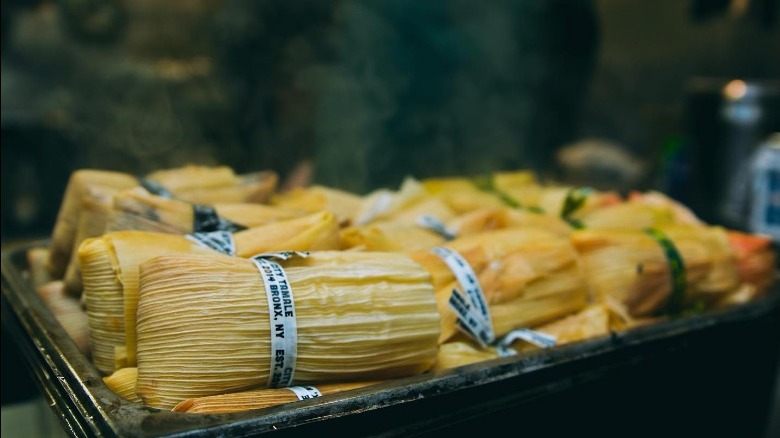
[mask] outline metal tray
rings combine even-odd
[[[638,328],[587,341],[398,380],[356,390],[243,413],[214,415],[176,413],[142,406],[123,400],[106,387],[94,366],[80,352],[28,283],[26,250],[47,244],[46,240],[12,247],[2,253],[2,323],[18,344],[32,374],[66,431],[75,436],[181,437],[202,436],[240,437],[270,433],[274,436],[404,436],[487,433],[500,429],[526,436],[591,436],[762,436],[767,421],[780,348],[780,293],[776,288],[765,298],[742,306]]]

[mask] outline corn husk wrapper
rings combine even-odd
[[[561,216],[564,212],[564,206],[570,193],[576,187],[562,186],[545,186],[529,184],[515,188],[511,187],[506,189],[505,193],[514,199],[521,205],[525,207],[537,207],[547,214],[553,216]],[[569,219],[581,220],[584,215],[594,210],[622,202],[621,196],[613,192],[602,192],[592,189],[591,192],[577,209],[568,215]]]
[[[434,232],[423,228],[419,226],[396,222],[382,222],[370,225],[349,227],[341,231],[341,239],[344,244],[345,248],[367,251],[413,251],[431,248],[444,243],[445,238]]]
[[[482,209],[493,209],[506,207],[508,200],[501,197],[501,193],[509,189],[515,190],[531,186],[538,186],[534,174],[529,171],[517,171],[513,172],[497,172],[487,176],[487,182],[483,176],[471,179],[458,177],[442,178],[431,178],[423,180],[422,184],[428,193],[441,199],[454,211],[459,215]]]
[[[635,204],[639,204],[652,207],[659,211],[664,215],[670,217],[670,222],[675,224],[688,225],[707,225],[697,217],[688,207],[661,193],[656,191],[648,191],[646,192],[632,192],[629,196],[629,202]]]
[[[209,189],[235,185],[237,182],[237,177],[233,169],[227,166],[206,166],[189,164],[181,167],[157,170],[146,175],[146,179],[153,181],[172,193],[178,193],[192,189]]]
[[[192,233],[194,224],[193,205],[183,200],[167,198],[151,194],[142,188],[138,187],[117,194],[114,198],[115,213],[111,217],[106,231],[116,231],[133,229],[178,234]],[[215,204],[214,207],[220,216],[233,222],[250,228],[275,222],[281,220],[304,216],[305,211],[274,207],[258,204],[245,203],[241,204],[229,204]]]
[[[433,370],[445,370],[493,359],[498,358],[499,355],[495,348],[479,348],[469,342],[461,341],[454,341],[445,343],[440,345],[439,352]]]
[[[585,306],[587,298],[587,285],[575,251],[567,238],[560,237],[545,230],[529,228],[513,228],[483,233],[454,240],[445,245],[459,253],[469,264],[477,276],[488,304],[495,336],[500,337],[514,328],[542,323],[579,310]],[[449,267],[436,255],[427,251],[413,252],[412,257],[424,266],[432,275],[442,324],[439,342],[443,343],[455,337],[458,332],[455,313],[449,308],[448,300],[454,288],[461,289]]]
[[[609,229],[611,230],[579,230],[572,235],[572,241],[584,261],[591,291],[596,301],[610,297],[625,306],[632,316],[645,316],[660,311],[667,302],[672,290],[672,279],[667,256],[657,241],[642,231]],[[725,231],[721,227],[679,226],[659,227],[674,244],[682,259],[685,267],[686,285],[685,295],[687,300],[701,299],[709,302],[736,288],[739,280],[732,253]]]
[[[91,310],[99,306],[100,310],[90,311],[92,325],[101,328],[93,331],[93,341],[100,346],[96,364],[101,372],[110,372],[119,367],[134,366],[136,362],[136,318],[138,283],[138,266],[145,261],[160,255],[187,253],[210,253],[215,252],[195,243],[183,236],[139,231],[122,231],[108,233],[101,237],[102,242],[92,242],[80,250],[80,259],[90,263],[88,268],[89,282],[86,289]],[[322,212],[302,217],[249,229],[233,234],[237,256],[248,257],[260,253],[284,250],[306,251],[338,249],[341,244],[335,217],[329,212]],[[121,325],[107,323],[121,316],[125,322]],[[115,329],[108,331],[107,325]]]
[[[335,215],[329,211],[323,211],[301,217],[251,228],[235,233],[233,237],[236,245],[236,255],[240,257],[250,257],[263,252],[288,250],[297,251],[307,251],[336,250],[341,248],[342,244],[339,233],[339,226]]]
[[[527,210],[503,207],[478,209],[455,218],[448,223],[448,228],[461,237],[497,229],[527,227],[544,229],[560,236],[568,236],[572,231],[572,227],[559,217],[532,212]]]
[[[149,406],[170,408],[185,399],[267,386],[271,362],[269,314],[262,276],[252,261],[238,258],[181,255],[154,258],[142,265],[138,312],[138,393]],[[431,367],[436,357],[439,319],[429,274],[404,254],[325,251],[313,253],[307,258],[282,261],[294,297],[297,326],[297,360],[293,384],[311,382],[319,384],[335,381],[384,379],[423,372]]]
[[[534,328],[534,330],[556,337],[556,346],[564,345],[570,343],[608,334],[612,326],[611,322],[613,318],[609,308],[604,304],[597,304],[589,306],[577,313]],[[517,340],[510,346],[515,350],[519,352],[538,350],[540,347],[522,340]]]
[[[230,184],[221,186],[200,187],[196,186],[177,189],[173,191],[177,198],[183,200],[194,203],[205,204],[230,203],[259,203],[267,201],[277,186],[278,176],[275,172],[267,171],[262,171],[249,174],[235,176]]]
[[[39,247],[35,246],[27,250],[26,255],[28,265],[30,274],[30,283],[33,288],[37,290],[41,286],[45,285],[53,281],[53,280],[49,274],[47,267],[49,256],[49,252],[48,248]]]
[[[109,199],[115,192],[138,185],[135,177],[124,173],[86,169],[82,169],[72,173],[69,179],[55,224],[49,249],[49,256],[48,267],[50,275],[55,279],[62,279],[72,255],[80,242],[76,242],[76,235],[79,225],[79,219],[84,206],[85,199]]]
[[[611,228],[643,230],[649,228],[654,228],[672,225],[689,225],[702,226],[706,225],[687,207],[658,192],[651,191],[643,193],[633,191],[627,202],[609,203],[598,208],[593,208],[578,217],[585,228]]]
[[[113,210],[113,197],[101,196],[85,196],[83,200],[81,213],[79,217],[78,226],[74,243],[74,249],[73,254],[77,254],[78,248],[83,241],[89,238],[99,236],[105,232],[109,218]],[[75,296],[80,296],[83,287],[81,278],[80,263],[78,256],[73,256],[67,267],[64,278],[65,291],[69,294]]]
[[[297,395],[289,389],[283,388],[270,388],[250,391],[246,391],[203,397],[187,399],[177,404],[171,411],[205,414],[216,414],[238,412],[275,406],[299,401]],[[380,382],[344,382],[342,383],[327,383],[314,385],[323,396],[361,388],[376,384]]]
[[[505,203],[498,197],[494,193],[490,193],[479,189],[472,181],[462,178],[438,179],[426,179],[421,182],[429,194],[436,197],[441,200],[454,212],[459,215],[482,209],[494,209],[504,207]]]
[[[538,185],[537,179],[534,173],[528,170],[518,170],[514,171],[509,171],[495,172],[492,174],[493,184],[497,189],[504,191],[521,189],[529,186],[530,185]]]
[[[261,171],[237,176],[232,168],[225,166],[186,165],[178,168],[164,169],[147,174],[146,179],[156,183],[180,199],[194,203],[211,204],[220,202],[226,203],[263,202],[275,189],[278,182],[278,175],[272,171]]]
[[[138,403],[142,402],[141,398],[136,394],[136,387],[138,371],[136,367],[126,367],[117,370],[110,375],[103,378],[104,383],[114,392],[121,397],[129,401]]]
[[[352,193],[328,187],[315,185],[307,188],[297,188],[283,194],[276,195],[271,198],[270,203],[275,206],[295,210],[301,210],[312,213],[325,210],[331,211],[336,217],[340,225],[347,226],[353,224],[363,202],[361,197]]]
[[[63,281],[54,281],[36,288],[38,294],[79,350],[84,354],[89,356],[89,332],[87,315],[81,304],[79,299],[65,294],[64,289]]]
[[[393,221],[415,225],[420,215],[426,214],[435,217],[441,221],[448,221],[456,215],[447,205],[438,198],[430,196],[421,183],[415,179],[407,176],[398,191],[383,189],[376,190],[365,196],[357,216],[355,224],[359,226],[384,221]]]
[[[104,373],[112,373],[118,366],[132,366],[135,361],[135,317],[137,305],[138,267],[143,261],[155,256],[178,253],[214,253],[214,251],[203,247],[181,236],[137,231],[121,231],[106,234],[101,237],[86,240],[79,249],[79,258],[81,262],[87,313],[89,325],[89,335],[93,362],[98,370]],[[124,362],[116,360],[117,347],[126,347]]]

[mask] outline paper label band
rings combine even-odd
[[[232,233],[225,231],[216,231],[212,232],[204,232],[189,234],[184,237],[200,245],[230,256],[236,256],[236,251],[235,244]]]
[[[443,222],[436,218],[432,216],[428,215],[420,215],[417,219],[416,224],[421,227],[432,231],[438,234],[447,240],[452,240],[457,237],[455,232],[449,230]]]
[[[449,305],[457,315],[460,328],[483,344],[489,344],[495,339],[487,303],[476,275],[471,267],[465,259],[455,251],[444,247],[436,247],[430,250],[442,259],[449,268],[464,291],[468,300],[462,296],[459,291],[453,290],[449,300]]]
[[[296,257],[304,258],[308,257],[310,253],[307,251],[278,251],[276,252],[270,252],[258,254],[252,257],[254,258],[273,259],[278,259],[284,261]]]
[[[296,394],[298,400],[310,399],[311,398],[321,397],[322,395],[320,391],[316,387],[312,386],[293,386],[285,388]]]
[[[648,229],[644,232],[655,239],[664,251],[670,271],[672,283],[672,289],[668,304],[669,313],[673,315],[678,315],[683,309],[683,305],[687,284],[685,265],[683,259],[675,245],[667,235],[661,231],[656,229]]]
[[[557,344],[557,340],[556,336],[524,328],[519,328],[508,333],[502,338],[498,344],[499,350],[500,348],[509,349],[514,342],[518,340],[522,340],[535,345],[541,348],[548,348],[553,347]]]
[[[262,275],[268,303],[271,334],[271,365],[269,370],[268,387],[272,388],[289,386],[294,377],[297,355],[297,326],[294,302],[291,288],[283,268],[277,263],[260,256],[256,256],[251,259],[255,264]]]
[[[197,233],[200,232],[227,231],[234,232],[243,230],[248,228],[242,225],[234,223],[219,216],[214,208],[207,205],[197,204],[193,204],[193,231]]]

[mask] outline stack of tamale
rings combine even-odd
[[[37,260],[47,256],[50,278],[36,270],[37,283],[58,279],[39,290],[50,301],[66,288],[73,296],[83,289],[92,360],[109,387],[129,401],[180,412],[216,413],[255,409],[361,388],[389,379],[476,363],[541,347],[513,334],[528,329],[561,345],[701,310],[737,304],[757,298],[774,282],[775,253],[769,239],[703,223],[689,209],[658,192],[631,193],[625,200],[613,192],[542,183],[530,171],[500,172],[473,178],[406,179],[397,190],[381,189],[362,195],[318,185],[277,194],[274,172],[237,175],[228,167],[189,166],[153,172],[140,179],[116,172],[81,170],[71,176],[48,251],[29,254]],[[279,327],[277,308],[270,302],[273,288],[283,284],[289,294],[295,342],[286,343],[284,353],[295,352],[288,380],[276,378],[280,333],[292,341],[288,326]],[[83,339],[83,313],[72,296],[62,303],[51,301],[63,322],[80,317],[68,330]],[[470,293],[482,298],[489,336],[483,337],[464,321],[464,314],[481,309]]]

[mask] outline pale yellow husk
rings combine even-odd
[[[459,216],[448,223],[448,228],[461,237],[498,229],[522,227],[540,228],[561,236],[568,236],[573,230],[571,226],[559,217],[533,212],[527,210],[504,207],[496,207],[494,208],[481,208]]]
[[[381,222],[369,225],[349,227],[341,231],[341,238],[346,248],[368,251],[412,251],[430,248],[444,243],[445,239],[440,235],[417,225],[397,222]]]
[[[152,194],[140,187],[131,189],[123,191],[114,196],[114,212],[107,227],[107,231],[115,231],[132,229],[179,234],[192,233],[194,217],[192,204],[183,200],[166,198]],[[269,224],[281,220],[296,218],[305,215],[306,211],[248,203],[217,203],[212,205],[220,216],[243,226],[252,227]]]
[[[530,228],[512,228],[487,232],[454,240],[444,245],[459,253],[469,264],[476,274],[488,303],[495,335],[499,337],[514,328],[542,323],[582,309],[587,303],[587,284],[575,251],[568,239],[542,229]],[[436,255],[426,250],[412,253],[413,258],[422,264],[432,275],[442,322],[440,342],[445,342],[457,335],[456,318],[448,303],[453,288],[461,289],[449,267]]]
[[[635,230],[608,229],[604,230],[581,230],[572,234],[572,241],[580,254],[585,265],[591,292],[597,301],[612,297],[625,306],[632,316],[650,315],[662,309],[672,292],[672,280],[667,257],[658,242],[644,232]],[[725,230],[719,227],[671,225],[658,228],[666,234],[676,247],[684,263],[687,283],[685,294],[688,300],[716,300],[739,285],[739,277]]]
[[[126,347],[127,358],[118,364],[135,365],[135,318],[137,303],[138,267],[141,262],[156,256],[177,253],[214,253],[209,249],[205,248],[179,235],[166,234],[137,231],[121,231],[108,233],[103,236],[86,240],[82,245],[79,252],[90,331],[93,361],[100,372],[107,373],[113,372],[117,364],[115,351],[117,347]]]
[[[299,401],[297,395],[288,388],[270,388],[187,399],[177,404],[171,411],[205,414],[214,414],[238,412],[269,407]],[[326,383],[313,386],[324,396],[374,385],[380,382],[344,382],[342,383]]]
[[[361,197],[352,193],[324,186],[314,185],[314,186],[303,188],[297,188],[285,193],[272,196],[270,200],[271,204],[282,208],[297,210],[303,210],[311,213],[326,210],[331,211],[336,217],[340,225],[348,225],[353,224],[361,207],[362,201]]]
[[[205,166],[192,164],[176,168],[159,170],[146,175],[146,179],[156,183],[173,194],[177,198],[189,202],[203,204],[226,203],[257,203],[265,201],[275,189],[278,182],[278,176],[275,172],[266,170],[237,176],[232,168],[225,166]]]
[[[114,392],[121,397],[129,401],[138,403],[142,402],[141,398],[136,394],[136,387],[138,371],[136,367],[128,367],[119,369],[110,375],[103,378],[104,383]]]
[[[137,391],[147,405],[169,409],[184,399],[267,386],[271,362],[269,312],[262,277],[253,262],[245,259],[210,256],[183,255],[154,258],[142,265],[137,327],[138,365],[139,371]],[[294,383],[383,379],[423,372],[435,362],[439,332],[439,318],[429,274],[404,254],[325,251],[312,253],[308,258],[283,262],[294,298],[297,324],[297,360]]]
[[[54,281],[35,288],[38,294],[79,350],[85,355],[89,355],[89,331],[87,314],[81,304],[79,299],[65,294],[64,289],[63,281]]]
[[[113,210],[113,197],[107,196],[95,196],[88,190],[88,194],[83,197],[82,208],[74,241],[74,249],[73,254],[77,254],[78,248],[83,241],[89,238],[100,236],[105,232],[109,218]],[[79,258],[75,255],[69,262],[65,273],[64,280],[65,291],[70,295],[77,296],[81,294],[83,286],[82,284]]]
[[[435,370],[444,370],[493,359],[499,357],[498,352],[493,348],[480,348],[475,346],[471,343],[462,341],[452,341],[440,345],[439,352],[436,363],[434,367]]]
[[[110,373],[114,371],[114,346],[125,344],[124,321],[124,301],[122,285],[117,276],[117,262],[112,256],[109,245],[103,238],[92,238],[87,240],[81,245],[78,255],[81,261],[83,281],[85,286],[85,291],[84,295],[88,319],[90,346],[93,362],[98,370],[104,373]]]
[[[364,197],[360,210],[357,216],[355,225],[361,226],[378,222],[390,221],[412,225],[416,225],[420,215],[430,215],[443,222],[447,222],[455,217],[456,213],[439,198],[431,196],[420,182],[408,176],[403,182],[398,191],[383,189],[375,190]]]
[[[263,252],[287,250],[300,251],[335,250],[341,248],[342,244],[340,239],[338,222],[334,214],[328,211],[323,211],[296,218],[277,222],[241,231],[234,234],[234,239],[236,246],[236,255],[243,257],[249,257]]]
[[[110,198],[116,191],[126,189],[137,185],[136,178],[127,174],[116,172],[87,169],[82,169],[72,173],[69,179],[52,234],[49,256],[48,268],[52,278],[57,279],[63,278],[67,266],[80,242],[76,242],[76,234],[79,224],[79,219],[84,207],[85,199]]]
[[[35,246],[27,250],[26,255],[28,265],[30,274],[30,283],[32,287],[36,289],[39,287],[52,282],[52,279],[48,272],[47,265],[49,257],[49,249],[44,247],[39,247]]]

